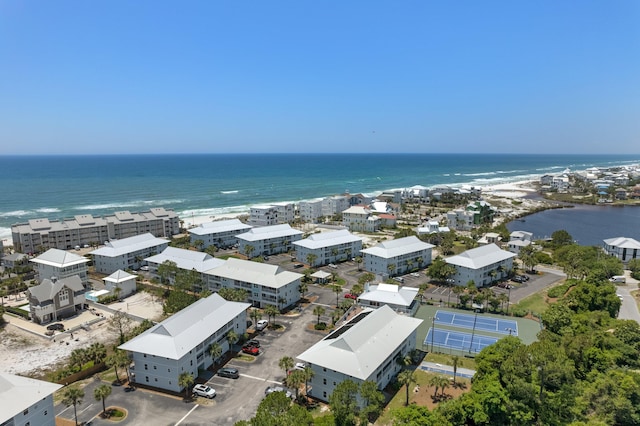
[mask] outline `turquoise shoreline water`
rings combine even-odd
[[[278,154],[262,155],[240,154],[234,155],[191,154],[185,155],[45,156],[0,156],[0,168],[3,172],[0,178],[0,239],[10,239],[10,225],[43,216],[53,220],[88,213],[98,216],[120,210],[140,211],[156,206],[172,208],[182,217],[203,216],[247,211],[250,205],[272,202],[286,201],[295,202],[348,192],[374,195],[384,190],[419,185],[430,187],[438,185],[460,186],[465,185],[482,186],[521,180],[535,179],[546,173],[558,173],[567,168],[575,171],[594,166],[608,167],[640,163],[640,155],[623,155],[595,156],[591,155],[425,154]]]

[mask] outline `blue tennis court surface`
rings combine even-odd
[[[457,332],[441,329],[436,329],[430,328],[425,339],[424,344],[425,346],[429,346],[433,344],[434,347],[452,349],[477,353],[486,347],[498,341],[498,338],[475,334]]]
[[[513,320],[506,320],[483,316],[457,313],[439,310],[436,314],[435,321],[436,324],[448,325],[456,327],[486,331],[495,333],[508,334],[518,336],[518,331],[517,322]]]

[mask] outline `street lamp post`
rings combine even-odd
[[[509,327],[504,329],[506,330],[504,331],[508,331],[510,336],[511,336],[513,331],[515,331],[511,328]]]

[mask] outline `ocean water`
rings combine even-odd
[[[0,239],[10,239],[10,225],[41,217],[52,219],[68,218],[78,214],[91,214],[98,216],[120,210],[140,211],[157,206],[172,208],[183,218],[240,212],[247,212],[250,205],[283,201],[297,202],[347,192],[374,195],[384,190],[420,185],[429,187],[442,184],[456,186],[469,185],[480,186],[536,178],[547,173],[556,173],[568,168],[575,171],[594,166],[611,166],[640,163],[640,156],[544,155],[379,154],[304,154],[238,155],[191,154],[185,155],[45,156],[0,156]]]

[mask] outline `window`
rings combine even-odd
[[[146,383],[147,382],[149,382],[149,378],[147,375],[145,378]]]
[[[156,381],[154,382],[158,382],[158,379],[157,378],[153,379]]]
[[[326,399],[327,398],[327,394],[325,390],[323,393],[323,398]]]
[[[145,371],[146,370],[148,370],[148,366],[146,363],[144,366]]]
[[[47,416],[48,415],[48,411],[46,409],[44,412],[44,416]]]
[[[155,370],[157,370],[157,366],[154,365],[153,368]]]
[[[326,379],[327,378],[323,379],[323,384],[326,385],[327,383]]]
[[[27,409],[25,409],[23,413],[23,415],[26,415],[24,416],[28,415],[29,410]]]

